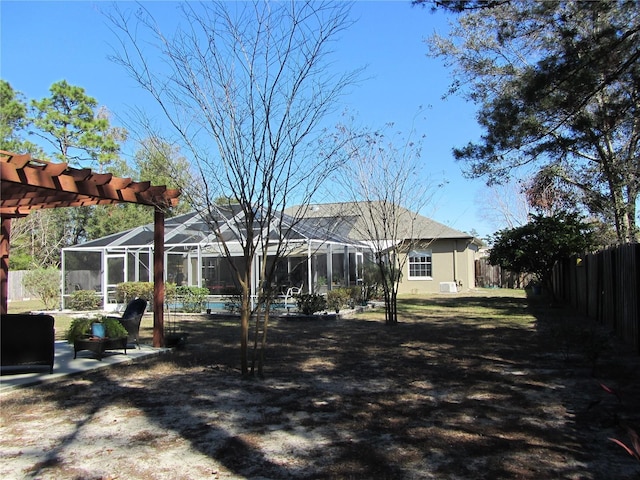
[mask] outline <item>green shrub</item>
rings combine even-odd
[[[177,286],[175,283],[167,282],[169,283],[165,283],[165,300],[168,299],[174,299],[171,301],[175,301],[176,292]],[[152,294],[149,298],[153,298]]]
[[[77,339],[91,334],[92,324],[97,323],[102,323],[105,328],[105,336],[111,338],[115,338],[127,336],[127,331],[121,323],[115,318],[111,318],[104,316],[99,316],[97,317],[84,317],[76,318],[72,320],[66,334],[66,338],[69,343],[73,343]]]
[[[209,290],[203,287],[189,286],[176,286],[176,299],[182,303],[182,310],[187,313],[199,313],[203,311],[207,295],[209,294]]]
[[[124,282],[116,285],[116,301],[119,303],[127,303],[136,298],[142,298],[148,300],[153,299],[154,287],[154,282]],[[166,293],[166,286],[165,291]]]
[[[75,340],[89,334],[91,329],[91,325],[94,321],[94,319],[87,317],[80,317],[72,320],[68,329],[66,333],[66,338],[68,342],[72,344]]]
[[[334,310],[337,314],[342,307],[346,305],[351,296],[351,289],[343,288],[336,288],[338,289],[333,289],[327,293],[326,302],[329,309]]]
[[[361,285],[363,286],[355,286],[349,287],[349,296],[348,300],[349,304],[352,308],[357,305],[366,305],[371,299],[372,294],[375,290],[376,286]]]
[[[324,296],[317,294],[301,294],[296,296],[297,306],[299,311],[306,315],[311,315],[316,312],[325,310],[327,307],[327,302]]]
[[[99,323],[103,323],[105,327],[106,336],[112,338],[116,338],[125,336],[129,335],[126,329],[117,318],[102,317]]]
[[[101,308],[102,304],[102,298],[95,290],[79,290],[72,293],[67,301],[67,307],[72,310],[78,311],[97,310]]]
[[[46,309],[50,310],[59,307],[60,295],[60,280],[61,278],[59,270],[54,268],[38,268],[40,269],[30,270],[25,273],[23,280],[23,286],[32,294],[39,298],[44,304]]]
[[[365,305],[374,298],[380,298],[381,294],[381,287],[384,280],[379,268],[376,264],[369,262],[364,264],[363,275],[363,284],[360,289],[359,301],[358,304]]]

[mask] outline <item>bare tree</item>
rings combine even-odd
[[[415,248],[428,246],[429,240],[420,237],[419,217],[418,212],[430,203],[435,192],[434,187],[424,175],[424,164],[421,160],[422,139],[405,138],[399,132],[388,136],[382,132],[358,134],[343,126],[339,130],[339,143],[345,146],[348,159],[338,180],[349,197],[354,200],[343,215],[360,217],[354,226],[360,238],[366,238],[373,253],[375,263],[381,280],[385,304],[385,319],[388,324],[398,323],[397,298],[400,281],[411,251]]]
[[[349,5],[342,2],[256,2],[198,3],[184,2],[179,7],[181,26],[171,37],[165,36],[143,4],[133,15],[117,10],[108,14],[120,43],[113,56],[159,104],[173,128],[190,152],[200,179],[193,184],[199,186],[183,193],[208,222],[227,258],[231,257],[230,244],[238,242],[244,262],[232,263],[241,291],[241,368],[243,376],[249,373],[248,350],[250,317],[263,308],[261,343],[265,345],[271,293],[269,285],[277,258],[286,253],[287,234],[300,216],[285,217],[283,212],[288,205],[307,205],[314,193],[335,167],[328,152],[321,149],[319,123],[335,106],[337,100],[356,79],[356,72],[336,73],[329,66],[332,45],[349,23]],[[254,264],[257,257],[262,257],[258,285]],[[215,200],[221,198],[230,199],[225,206]],[[159,63],[151,63],[155,55],[159,56]]]
[[[31,260],[28,265],[22,264],[18,266],[25,269],[59,267],[60,257],[60,251],[64,246],[72,244],[72,230],[65,228],[66,209],[41,209],[23,218],[16,219],[12,225],[12,253],[16,254],[16,258],[21,254]]]
[[[512,228],[526,224],[529,220],[529,216],[532,211],[532,209],[523,190],[526,187],[522,185],[522,181],[512,180],[500,184],[496,184],[489,186],[479,194],[477,202],[481,217],[496,230],[507,228]]]

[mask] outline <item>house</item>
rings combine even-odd
[[[371,211],[378,218],[385,216],[385,206],[370,202],[347,202],[310,205],[304,213],[305,217],[337,222],[342,218],[341,234],[353,241],[368,245],[371,251],[386,251],[393,243],[400,244],[399,250],[409,257],[405,261],[398,293],[403,294],[417,294],[464,291],[475,287],[475,260],[478,250],[483,246],[483,242],[471,235],[454,229],[401,207],[392,206],[394,212],[386,218],[397,218],[397,226],[386,227],[380,223],[373,225],[368,224],[367,219]]]
[[[324,293],[334,288],[362,284],[365,268],[381,245],[366,235],[365,220],[357,208],[358,204],[334,203],[313,205],[301,212],[299,207],[291,208],[269,226],[268,234],[273,240],[269,252],[279,243],[285,245],[280,253],[272,288],[283,293],[291,287],[302,288],[303,292]],[[212,302],[239,292],[231,266],[240,266],[244,260],[242,246],[237,239],[243,224],[241,208],[231,205],[218,209],[216,223],[221,226],[217,237],[211,227],[213,220],[194,212],[166,219],[164,233],[165,281],[208,288]],[[394,242],[401,242],[408,256],[399,292],[418,294],[474,288],[474,254],[482,243],[471,236],[404,209],[401,216],[414,220],[402,222],[403,228],[396,237],[380,239],[387,247]],[[62,250],[63,304],[75,290],[94,290],[102,297],[105,311],[120,307],[115,296],[116,285],[123,282],[153,282],[153,226],[146,225],[67,248]],[[257,296],[262,280],[256,276],[251,287],[252,294]],[[259,272],[259,254],[255,260],[254,271]],[[219,238],[225,239],[226,248],[222,247]]]

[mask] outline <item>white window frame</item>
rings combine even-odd
[[[408,280],[433,280],[433,256],[431,250],[414,250],[409,252],[408,257],[407,265],[408,271]],[[415,276],[411,274],[412,268],[412,260],[419,257],[428,257],[428,261],[424,262],[420,262],[419,265],[429,265],[431,276]]]

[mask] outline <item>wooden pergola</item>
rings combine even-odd
[[[164,346],[163,306],[164,292],[164,210],[177,204],[180,191],[162,186],[153,186],[148,182],[136,182],[128,178],[116,177],[110,174],[95,173],[91,170],[74,168],[65,163],[56,163],[35,159],[28,154],[18,154],[0,150],[0,314],[7,314],[11,219],[25,216],[37,209],[132,203],[154,207],[154,297],[153,301],[154,317],[153,343],[155,347]]]

